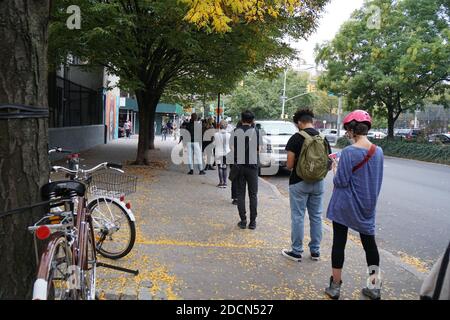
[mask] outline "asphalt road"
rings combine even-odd
[[[415,258],[429,269],[444,251],[450,240],[450,166],[440,165],[402,159],[386,157],[383,184],[377,207],[377,216],[376,220],[377,232],[377,241],[380,247],[400,257]],[[283,169],[275,176],[263,178],[277,186],[283,195],[288,196],[288,189],[289,171]],[[333,188],[332,178],[334,174],[330,173],[326,179],[325,209],[327,208]]]

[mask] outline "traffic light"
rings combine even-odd
[[[311,83],[307,85],[307,92],[310,93],[315,93],[317,90],[316,85]]]

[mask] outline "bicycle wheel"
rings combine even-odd
[[[37,279],[34,284],[33,293],[33,300],[71,300],[77,298],[76,289],[76,274],[74,277],[73,263],[71,250],[68,244],[66,237],[62,235],[55,234],[49,242],[46,249],[41,256],[38,268],[38,274]]]
[[[112,259],[118,259],[127,255],[133,248],[135,241],[136,234],[135,223],[131,219],[125,209],[114,200],[107,198],[98,198],[91,202],[88,207],[92,218],[97,251],[104,257]]]

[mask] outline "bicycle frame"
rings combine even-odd
[[[93,291],[91,294],[90,299],[95,299],[95,267],[97,263],[95,241],[93,230],[92,219],[87,209],[86,202],[86,198],[82,197],[78,197],[78,207],[76,221],[76,227],[78,230],[78,243],[73,247],[74,251],[73,252],[75,259],[76,265],[80,273],[80,279],[84,278],[85,274],[89,269],[89,264],[93,264],[94,280]],[[94,261],[89,261],[88,252],[90,246],[93,253]],[[84,292],[85,288],[81,287],[81,292]],[[91,244],[89,243],[89,239],[91,239]]]

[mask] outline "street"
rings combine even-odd
[[[412,263],[417,263],[429,269],[445,249],[450,239],[450,167],[443,165],[386,157],[383,185],[377,208],[377,240],[381,248]],[[283,195],[288,196],[288,181],[290,172],[286,169],[281,169],[277,176],[263,178],[275,185]],[[324,218],[333,188],[332,178],[333,176],[331,172],[326,179],[325,209]]]

